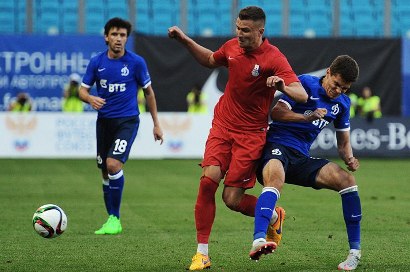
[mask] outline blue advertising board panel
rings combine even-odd
[[[402,110],[403,116],[410,117],[410,39],[404,38],[403,37],[402,44],[402,79],[403,77],[402,84]]]
[[[31,97],[34,111],[60,111],[64,87],[68,82],[70,73],[77,73],[81,76],[83,76],[89,61],[93,55],[106,49],[106,47],[103,36],[99,35],[69,35],[47,36],[17,35],[3,35],[0,41],[0,111],[5,111],[19,92],[27,92]],[[132,48],[133,42],[131,38],[126,48]]]

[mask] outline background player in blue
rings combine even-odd
[[[80,88],[80,98],[91,105],[94,109],[98,110],[98,115],[96,127],[97,145],[97,159],[98,167],[102,169],[104,202],[109,216],[107,222],[94,234],[118,234],[122,232],[122,227],[120,221],[120,207],[124,182],[123,165],[128,158],[130,150],[138,131],[139,123],[139,112],[137,100],[137,92],[140,85],[143,89],[154,125],[153,132],[155,140],[163,141],[163,133],[158,120],[155,95],[151,85],[151,80],[144,58],[124,49],[131,30],[131,23],[120,18],[111,18],[104,27],[104,38],[108,49],[92,58],[89,63]],[[96,83],[98,96],[90,95],[89,90]]]
[[[263,254],[272,253],[265,250],[265,236],[276,203],[280,196],[281,190],[285,182],[292,184],[309,187],[316,189],[327,188],[338,192],[341,196],[344,217],[350,249],[349,255],[345,261],[339,264],[338,268],[344,270],[352,270],[357,267],[361,255],[360,246],[360,233],[361,205],[355,178],[349,173],[336,164],[324,159],[310,158],[309,151],[311,144],[325,126],[333,121],[336,131],[338,152],[340,157],[345,163],[348,170],[354,171],[358,169],[359,163],[353,154],[350,142],[350,126],[349,117],[350,99],[344,94],[358,78],[359,68],[355,60],[345,54],[337,57],[328,68],[324,77],[320,78],[309,75],[300,75],[299,79],[309,96],[308,102],[304,104],[295,102],[286,96],[282,97],[271,111],[272,122],[269,127],[267,141],[258,172],[259,181],[263,180],[264,187],[256,205],[255,214],[254,240],[250,254],[251,258],[257,260]]]

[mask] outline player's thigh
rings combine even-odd
[[[264,167],[262,172],[264,185],[266,187],[276,187],[280,192],[282,188],[285,181],[285,171],[283,165],[281,161],[277,159],[272,159],[268,161],[268,162]]]
[[[307,187],[311,187],[315,189],[319,189],[324,188],[322,184],[318,184],[317,179],[318,175],[321,170],[325,165],[329,164],[329,161],[325,159],[307,157],[295,150],[294,151],[290,158],[288,167],[286,171],[285,183],[287,183]]]
[[[97,166],[102,169],[103,172],[103,176],[106,172],[107,174],[106,162],[107,156],[113,140],[113,134],[111,130],[110,120],[105,118],[98,118],[96,124],[96,133],[97,155]]]
[[[123,163],[127,161],[133,143],[136,137],[138,131],[139,125],[139,117],[138,116],[134,117],[120,118],[114,121],[117,123],[113,125],[115,126],[113,140],[107,155],[109,157],[117,160]]]
[[[285,173],[288,163],[289,159],[287,153],[288,152],[286,147],[282,145],[275,143],[269,143],[269,142],[265,144],[261,158],[258,163],[257,171],[256,171],[258,182],[263,185],[269,187],[281,188],[284,182],[285,178]]]
[[[201,163],[201,165],[203,168],[203,174],[211,178],[215,181],[219,181],[225,174],[228,169],[232,156],[231,152],[232,148],[232,141],[227,130],[214,125],[210,130],[206,143],[205,147],[204,158]]]
[[[316,185],[321,188],[326,188],[331,189],[337,191],[356,185],[355,179],[354,179],[353,175],[348,172],[335,163],[331,162],[323,166],[319,171],[316,178]]]
[[[227,186],[246,188],[251,188],[254,186],[256,179],[256,170],[260,157],[261,157],[266,138],[266,132],[253,132],[251,133],[234,133],[233,135],[234,141],[232,145],[232,157],[228,172],[227,172],[224,183]]]

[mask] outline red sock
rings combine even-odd
[[[215,194],[219,185],[219,184],[208,177],[204,176],[200,180],[199,190],[195,207],[195,219],[197,234],[197,239],[198,243],[208,244],[208,242],[212,226],[214,221],[216,208],[215,199]]]
[[[244,194],[238,207],[238,212],[240,212],[245,215],[253,217],[255,217],[255,209],[258,198],[252,195],[246,194]]]

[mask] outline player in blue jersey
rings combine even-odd
[[[356,171],[360,164],[353,154],[349,134],[350,124],[349,117],[350,99],[344,94],[358,78],[359,68],[355,60],[345,54],[337,57],[326,71],[326,75],[321,78],[309,75],[300,75],[299,79],[309,96],[308,102],[303,104],[295,102],[285,95],[280,99],[271,112],[272,123],[270,124],[261,164],[258,170],[258,181],[263,180],[264,187],[256,205],[255,214],[254,240],[250,254],[251,259],[258,260],[261,255],[271,253],[265,249],[266,242],[265,238],[276,202],[279,198],[284,183],[292,184],[320,189],[325,188],[339,192],[341,196],[344,217],[350,249],[349,255],[345,261],[339,264],[338,268],[344,270],[352,270],[357,267],[361,255],[360,246],[360,221],[362,216],[360,199],[358,193],[358,188],[354,176],[336,164],[325,159],[311,158],[308,153],[312,143],[325,126],[333,121],[336,131],[338,153],[349,171]]]
[[[157,109],[155,95],[151,84],[151,80],[145,60],[140,56],[125,49],[125,45],[131,31],[131,23],[120,18],[111,18],[104,27],[104,38],[108,48],[103,52],[96,55],[90,60],[80,88],[80,98],[91,105],[98,113],[96,126],[97,148],[97,163],[102,172],[103,182],[103,193],[105,205],[109,216],[106,222],[94,234],[118,234],[122,232],[122,227],[120,221],[120,207],[124,183],[123,164],[127,161],[131,147],[137,134],[140,121],[137,99],[138,88],[142,86],[154,125],[153,132],[155,141],[159,140],[162,145],[163,133],[157,115]],[[96,83],[97,96],[90,95],[90,88]]]

